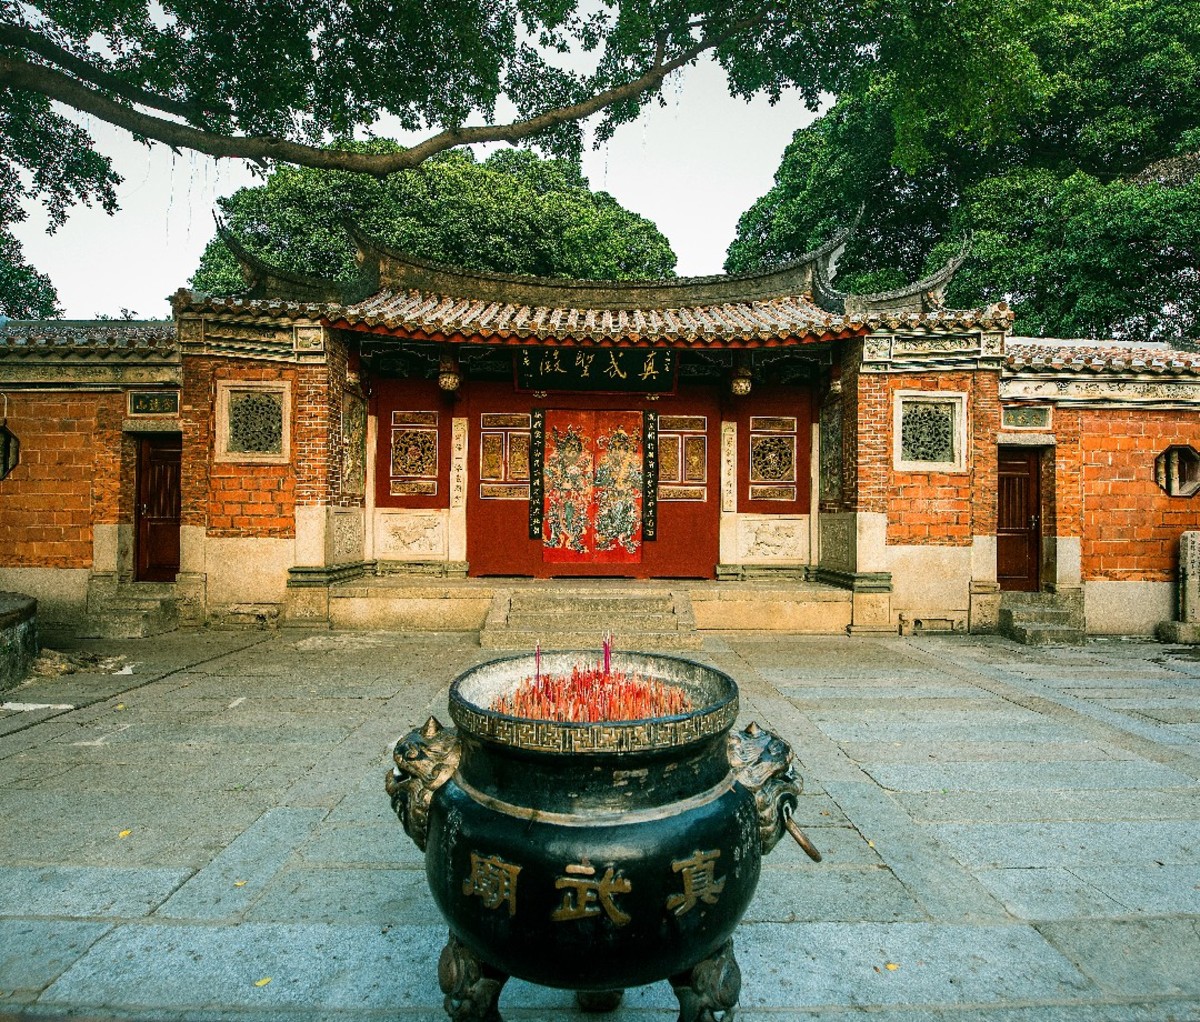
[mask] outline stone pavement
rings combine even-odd
[[[1037,650],[989,637],[786,637],[732,633],[709,639],[699,656],[730,672],[741,684],[743,715],[781,732],[797,750],[807,790],[797,817],[826,857],[818,866],[785,841],[765,861],[759,891],[734,939],[744,978],[740,1022],[969,1022],[1196,1022],[1200,1017],[1200,661],[1190,649],[1119,640],[1093,641],[1083,648]],[[45,639],[54,648],[109,657],[81,673],[45,678],[5,694],[0,728],[0,1017],[289,1022],[391,1019],[442,1022],[435,962],[446,935],[425,885],[421,859],[390,812],[381,784],[393,739],[443,706],[448,682],[463,668],[488,657],[474,635],[202,631],[115,642]],[[571,994],[513,981],[500,1001],[507,1020],[579,1020]],[[612,1022],[673,1021],[675,1002],[667,983],[631,990]]]

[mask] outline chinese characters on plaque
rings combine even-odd
[[[516,376],[518,389],[540,391],[564,390],[579,391],[663,393],[674,392],[677,361],[677,353],[669,349],[632,349],[526,348],[516,354]]]
[[[550,917],[556,923],[603,916],[618,926],[627,925],[633,917],[621,905],[621,897],[633,891],[633,884],[616,865],[606,865],[602,873],[585,858],[581,862],[563,864],[561,873],[554,881],[555,889],[564,893]],[[695,850],[690,856],[671,862],[672,872],[678,876],[678,890],[667,897],[663,909],[681,917],[699,904],[716,905],[725,886],[725,878],[717,876],[716,869],[721,850]],[[480,898],[485,909],[504,909],[512,917],[518,910],[517,881],[523,867],[494,855],[487,856],[472,852],[470,856],[470,872],[461,885],[464,896]]]

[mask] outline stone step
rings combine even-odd
[[[120,597],[106,606],[102,614],[92,615],[90,631],[101,638],[117,639],[122,638],[142,638],[174,631],[178,626],[178,610],[174,599],[153,599],[138,597]]]
[[[1036,624],[1040,623],[1070,625],[1074,616],[1071,610],[1062,608],[1035,606],[1025,607],[1002,607],[999,612],[1001,625],[1010,624]]]
[[[564,631],[484,627],[480,634],[480,646],[485,649],[502,649],[531,651],[539,644],[543,650],[595,650],[599,653],[603,642],[595,631]],[[615,648],[622,650],[651,651],[691,650],[703,648],[702,638],[694,631],[676,631],[645,631],[618,638]]]
[[[507,619],[507,626],[513,628],[581,631],[592,628],[598,634],[610,631],[616,634],[627,632],[674,630],[678,628],[678,621],[673,611],[658,611],[646,613],[632,613],[624,608],[620,611],[574,611],[563,608],[550,611],[537,611],[530,609],[519,611],[510,610]]]
[[[1062,624],[1040,624],[1036,623],[1022,624],[1017,623],[1004,630],[1004,634],[1018,642],[1029,645],[1041,646],[1062,645],[1084,645],[1086,641],[1086,634],[1083,630],[1073,626]]]
[[[674,610],[674,596],[668,592],[630,593],[550,592],[544,593],[516,591],[512,593],[510,599],[511,612],[564,613],[619,613],[634,614],[658,612],[671,614]]]

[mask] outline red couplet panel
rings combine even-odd
[[[641,562],[644,461],[642,413],[635,411],[591,411],[547,410],[545,422],[545,449],[543,475],[543,561],[548,564],[592,563],[599,564],[636,564]]]

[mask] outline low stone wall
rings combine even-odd
[[[0,591],[0,692],[17,684],[27,676],[39,648],[37,633],[37,600],[22,594]]]

